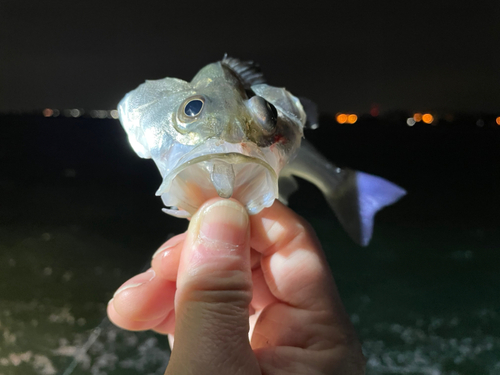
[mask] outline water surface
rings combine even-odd
[[[347,309],[362,341],[370,374],[500,374],[500,237],[498,212],[500,207],[500,132],[489,129],[456,130],[435,128],[419,129],[362,123],[351,128],[326,123],[323,127],[307,135],[331,159],[341,164],[386,177],[405,187],[409,193],[400,203],[381,212],[377,217],[373,241],[367,249],[356,246],[341,229],[316,188],[301,180],[301,191],[291,199],[290,205],[312,223],[323,245]],[[112,120],[68,119],[46,119],[35,117],[2,116],[0,122],[3,136],[0,143],[0,375],[63,374],[75,357],[79,360],[72,374],[162,374],[170,356],[166,337],[148,332],[133,333],[120,330],[105,320],[105,306],[118,286],[147,265],[152,254],[170,235],[185,230],[187,222],[161,213],[161,200],[153,195],[160,183],[160,178],[152,162],[139,159],[130,148],[118,123]]]

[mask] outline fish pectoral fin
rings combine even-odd
[[[319,126],[319,112],[316,103],[309,99],[304,97],[298,97],[299,100],[306,114],[306,122],[304,127],[307,129],[317,129]]]
[[[343,178],[335,189],[324,192],[327,200],[330,206],[334,211],[340,223],[353,240],[357,243],[363,246],[367,246],[372,236],[375,214],[384,207],[393,204],[405,195],[406,191],[400,187],[380,177],[353,170],[345,169]]]

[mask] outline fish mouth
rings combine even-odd
[[[259,213],[264,207],[270,207],[278,196],[278,179],[276,171],[272,168],[273,161],[271,156],[271,164],[266,159],[266,155],[254,144],[231,144],[224,142],[224,144],[214,145],[205,145],[197,148],[183,157],[175,168],[166,175],[156,195],[161,195],[163,202],[167,207],[163,211],[177,217],[191,217],[205,201],[218,196],[224,198],[234,198],[244,205],[250,214]]]

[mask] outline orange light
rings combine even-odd
[[[496,120],[496,124],[500,126],[500,117],[497,117]]]
[[[42,112],[44,117],[51,117],[53,114],[54,113],[52,109],[48,108],[47,108],[42,111],[44,112]]]
[[[358,119],[357,115],[353,114],[349,114],[347,118],[347,122],[350,124],[352,124],[356,123],[357,119]]]
[[[432,123],[434,119],[432,115],[427,113],[422,116],[422,121],[427,124],[431,124]]]
[[[413,118],[416,122],[420,122],[422,119],[422,114],[420,113],[415,113],[413,117]]]
[[[348,118],[349,117],[345,114],[341,113],[336,116],[336,119],[339,124],[343,124],[347,122]]]

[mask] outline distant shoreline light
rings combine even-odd
[[[110,110],[90,110],[89,113],[91,118],[103,119],[110,118],[114,119],[118,119],[119,117],[118,111],[115,109]],[[85,110],[77,108],[67,109],[62,110],[63,116],[68,118],[71,117],[75,118],[82,117],[86,112]],[[58,109],[46,108],[41,112],[44,117],[59,117],[61,112]]]
[[[394,124],[401,123],[413,128],[418,123],[423,123],[434,126],[445,124],[453,126],[454,123],[468,124],[480,128],[498,128],[500,125],[500,116],[489,113],[475,113],[477,114],[442,112],[437,114],[426,112],[393,111],[380,115],[377,107],[372,107],[369,113],[365,113],[360,115],[353,113],[345,112],[338,112],[334,117],[335,122],[342,125],[347,124],[355,124],[361,122],[366,124],[366,120],[371,121],[381,121]],[[86,110],[80,108],[64,109],[60,110],[55,108],[47,108],[34,112],[27,112],[23,114],[40,114],[44,117],[49,118],[65,117],[68,118],[75,118],[112,119],[119,119],[119,114],[117,109],[105,110],[100,109]],[[11,113],[22,115],[22,112],[15,112]],[[0,115],[7,115],[10,113],[0,113]]]
[[[355,114],[337,113],[336,117],[336,121],[340,124],[345,124],[345,123],[349,124],[353,124],[357,122],[358,118],[359,117]]]

